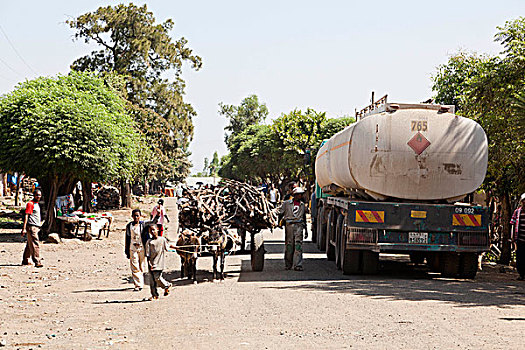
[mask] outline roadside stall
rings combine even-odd
[[[78,210],[74,210],[73,195],[64,196],[58,197],[55,203],[56,219],[59,220],[59,234],[62,235],[69,231],[69,233],[84,240],[90,240],[92,235],[100,239],[103,233],[108,238],[113,218],[110,213],[88,213]]]

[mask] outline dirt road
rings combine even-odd
[[[447,348],[471,348],[516,349],[523,348],[525,325],[525,283],[516,281],[514,273],[500,273],[498,269],[486,267],[475,281],[442,279],[423,268],[415,268],[404,258],[382,259],[382,273],[375,276],[344,276],[308,242],[306,246],[304,272],[285,271],[283,263],[283,231],[266,232],[266,259],[264,272],[251,272],[249,255],[237,255],[226,257],[227,278],[219,283],[211,280],[211,257],[203,257],[198,260],[198,285],[179,279],[179,258],[174,252],[168,256],[166,276],[175,286],[171,295],[152,302],[142,300],[150,295],[147,288],[140,292],[133,292],[128,263],[124,253],[123,229],[131,211],[115,211],[116,218],[109,239],[89,241],[67,240],[58,245],[45,244],[42,248],[45,267],[19,266],[23,247],[18,230],[0,233],[0,338],[9,348],[89,349],[154,349],[190,348],[275,349],[408,348],[412,349]],[[173,214],[173,201],[167,200],[168,214]],[[174,226],[167,229],[173,236]]]

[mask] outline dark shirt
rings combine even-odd
[[[521,210],[519,221],[518,231],[517,236],[517,241],[525,243],[525,210]]]

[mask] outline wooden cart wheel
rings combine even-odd
[[[251,235],[251,263],[252,271],[262,271],[264,267],[264,253],[265,255],[264,242],[263,233],[261,232],[256,233],[252,232]]]

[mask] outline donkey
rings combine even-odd
[[[184,278],[186,276],[190,279],[192,279],[195,284],[197,282],[196,277],[196,265],[200,244],[199,238],[194,234],[190,231],[186,230],[186,231],[181,232],[176,243],[176,247],[180,247],[181,248],[175,248],[181,259],[181,278]]]
[[[202,244],[210,245],[207,250],[213,255],[213,278],[215,279],[219,278],[224,281],[224,273],[225,255],[237,246],[241,244],[240,238],[236,235],[231,233],[219,224],[208,231],[208,234],[202,236]],[[220,271],[218,270],[217,265],[220,259]]]
[[[230,250],[233,246],[233,242],[226,229],[219,225],[218,225],[211,229],[208,235],[203,236],[203,243],[212,246],[208,247],[208,251],[212,254],[213,258],[213,278],[215,279],[219,278],[224,281],[224,270],[225,256],[226,252]],[[217,266],[220,258],[220,272],[218,271]]]

